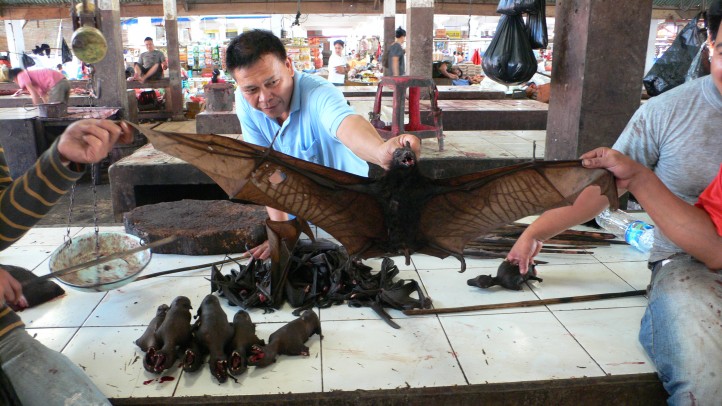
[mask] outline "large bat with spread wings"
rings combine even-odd
[[[462,273],[465,267],[462,251],[467,242],[503,225],[547,209],[572,203],[578,194],[589,185],[597,185],[613,207],[617,206],[617,194],[613,174],[603,169],[584,169],[579,161],[535,161],[443,179],[433,179],[420,174],[414,153],[407,147],[395,150],[393,167],[378,179],[365,178],[298,159],[273,150],[219,135],[171,133],[139,128],[157,149],[190,163],[208,175],[231,197],[278,209],[312,222],[336,238],[352,256],[364,258],[403,254],[408,262],[410,254],[416,252],[444,258],[450,255],[460,259]]]

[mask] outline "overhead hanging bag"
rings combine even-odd
[[[497,82],[507,85],[516,85],[524,83],[531,79],[537,70],[537,64],[521,15],[501,15],[495,35],[485,53],[482,62],[482,67],[486,76]]]
[[[656,96],[677,86],[684,83],[686,75],[693,60],[699,51],[702,44],[706,41],[707,37],[706,29],[697,26],[704,13],[699,13],[680,31],[670,47],[664,53],[655,63],[647,74],[643,79],[643,83],[647,93],[651,96]]]
[[[501,0],[497,8],[496,12],[500,14],[513,15],[517,15],[523,13],[535,12],[537,5],[537,0]]]
[[[529,37],[532,49],[546,49],[548,45],[548,36],[545,12],[546,0],[537,0],[536,12],[530,12],[527,19],[526,26],[527,30],[529,33]]]
[[[701,45],[699,50],[697,54],[694,58],[688,70],[685,78],[685,82],[699,78],[710,74],[709,50],[706,42]]]

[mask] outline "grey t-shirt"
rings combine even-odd
[[[403,76],[405,72],[405,51],[399,42],[394,42],[387,51],[388,53],[387,66],[385,66],[387,76],[393,75],[393,68],[392,70],[393,62],[393,58],[398,56],[399,70],[399,76]]]
[[[614,149],[626,154],[651,169],[674,194],[691,204],[695,203],[701,193],[717,175],[722,159],[722,96],[715,86],[711,76],[705,76],[682,85],[651,99],[638,109],[614,145]],[[655,232],[655,243],[650,256],[650,261],[657,261],[683,251],[666,238],[657,228]]]
[[[145,70],[150,69],[154,65],[158,63],[162,63],[166,59],[164,54],[160,51],[156,49],[152,51],[148,51],[144,52],[139,56],[138,62]]]

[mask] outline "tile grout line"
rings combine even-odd
[[[457,355],[457,353],[446,331],[439,315],[437,313],[434,317],[441,328],[447,343],[456,362],[458,366],[463,378],[467,385],[471,385],[469,379]],[[424,290],[428,299],[429,295],[429,292],[420,274],[412,257],[411,261],[414,267],[415,271]]]

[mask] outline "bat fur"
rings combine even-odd
[[[260,367],[265,367],[275,362],[277,355],[283,354],[288,355],[309,355],[309,348],[303,344],[314,334],[318,334],[322,339],[320,321],[317,314],[312,310],[305,310],[301,316],[276,330],[269,338],[269,343],[265,346],[254,345],[251,350],[252,354],[249,359],[249,365]]]

